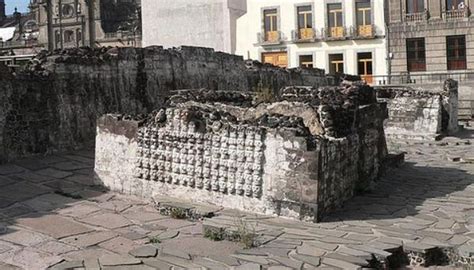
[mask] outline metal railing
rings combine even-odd
[[[455,19],[464,18],[468,18],[470,14],[470,10],[468,7],[464,7],[466,8],[458,9],[445,10],[443,13],[445,19]]]
[[[257,38],[258,44],[263,44],[261,45],[270,44],[278,44],[282,42],[282,35],[281,31],[273,31],[269,32],[263,32],[257,33]]]
[[[376,34],[376,26],[374,25],[359,25],[357,26],[352,26],[349,31],[349,35],[351,38],[358,39],[370,39],[375,38]]]
[[[345,39],[348,37],[348,33],[350,33],[350,29],[346,28],[348,27],[341,26],[339,27],[327,27],[322,29],[322,35],[323,39],[330,41],[331,40],[338,40]]]
[[[305,28],[307,29],[302,29],[292,30],[292,41],[295,42],[308,42],[315,41],[321,39],[321,35],[316,29],[312,28]]]
[[[0,49],[16,48],[21,47],[31,47],[37,45],[39,45],[38,44],[37,40],[33,40],[21,40],[3,41],[5,42],[0,41]]]
[[[468,81],[474,81],[474,71],[465,71],[461,72],[437,73],[433,73],[411,74],[410,73],[395,75],[383,75],[373,76],[374,85],[390,85],[420,84],[443,83],[448,79],[453,79],[459,82]]]
[[[426,20],[429,18],[429,14],[427,10],[426,10],[422,12],[413,13],[409,13],[405,14],[405,21],[408,22],[414,22]]]

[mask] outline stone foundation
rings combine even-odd
[[[452,135],[458,131],[458,82],[451,80],[447,80],[442,86],[436,85],[424,86],[419,89],[415,89],[408,87],[398,87],[390,86],[377,88],[377,96],[379,101],[388,103],[389,117],[385,125],[385,131],[388,138],[394,139],[434,140],[446,135]]]
[[[329,78],[324,77],[324,70],[288,70],[250,61],[244,61],[242,57],[213,51],[212,49],[189,47],[166,49],[159,47],[147,48],[98,48],[94,49],[82,48],[40,53],[24,71],[10,72],[6,66],[0,66],[0,163],[31,155],[73,150],[93,145],[95,136],[97,118],[107,113],[146,114],[163,105],[172,90],[180,89],[203,88],[218,90],[264,91],[272,94],[289,85],[299,85],[320,86],[330,84]]]
[[[294,87],[283,89],[280,100],[269,103],[255,103],[255,96],[238,92],[208,91],[204,90],[182,91],[170,98],[167,105],[144,118],[130,117],[122,115],[105,115],[98,120],[96,144],[96,168],[97,180],[114,191],[141,196],[147,198],[167,196],[263,214],[269,214],[316,222],[328,212],[339,207],[357,191],[366,189],[379,175],[381,163],[387,154],[383,129],[383,121],[386,116],[386,107],[376,102],[374,90],[367,86],[346,83],[338,87]]]

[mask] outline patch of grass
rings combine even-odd
[[[150,243],[157,244],[161,243],[161,240],[156,236],[154,237],[148,238],[150,239]]]
[[[256,231],[256,224],[252,224],[248,222],[243,218],[240,218],[236,220],[235,225],[237,228],[236,234],[235,236],[238,240],[244,247],[245,249],[249,249],[256,246],[257,245],[256,240],[257,236]]]
[[[220,241],[224,240],[224,234],[222,231],[218,230],[209,229],[205,229],[204,232],[204,237],[213,241]]]
[[[186,217],[186,213],[183,209],[179,208],[172,208],[170,214],[171,218],[176,219],[185,219]]]

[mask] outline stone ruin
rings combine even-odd
[[[380,102],[386,102],[388,107],[389,115],[385,125],[385,132],[389,140],[404,140],[408,139],[423,140],[435,140],[440,138],[445,135],[454,135],[458,130],[458,83],[450,78],[442,85],[426,85],[417,89],[405,86],[397,86],[377,87],[377,96]]]
[[[387,155],[383,124],[387,116],[386,106],[377,102],[374,89],[361,83],[345,81],[341,85],[332,87],[285,87],[275,101],[258,102],[254,93],[228,91],[192,90],[177,91],[171,96],[163,107],[146,116],[131,116],[120,114],[108,114],[98,119],[96,145],[96,163],[95,170],[98,181],[114,191],[141,196],[150,199],[165,196],[179,198],[196,203],[208,203],[230,208],[262,214],[268,214],[309,221],[317,221],[330,211],[339,207],[357,192],[367,189],[379,176],[383,160]]]

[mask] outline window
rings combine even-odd
[[[80,44],[80,43],[82,40],[82,31],[79,29],[77,29],[76,32],[76,39],[78,43],[79,46]]]
[[[269,10],[264,10],[264,21],[265,41],[267,41],[274,42],[278,40],[278,13],[277,9],[267,9]]]
[[[343,37],[343,15],[342,4],[338,3],[339,4],[328,4],[328,25],[330,29],[329,33],[330,37]]]
[[[463,70],[467,68],[466,59],[466,41],[465,36],[449,36],[446,38],[447,50],[447,70]]]
[[[406,43],[407,55],[407,68],[409,72],[418,71],[426,71],[426,62],[425,43],[425,39],[423,38],[416,38],[412,39],[407,39]]]
[[[447,0],[446,3],[446,10],[462,10],[466,8],[465,0]]]
[[[66,30],[64,33],[64,42],[68,43],[74,41],[74,32],[70,30]]]
[[[407,9],[406,7],[407,14],[420,13],[424,12],[425,11],[424,2],[426,0],[407,0],[406,5]]]
[[[74,10],[73,6],[66,4],[67,5],[63,5],[62,10],[62,16],[69,17],[69,16],[73,16]]]
[[[362,79],[363,80],[367,82],[368,84],[372,84],[373,80],[373,66],[372,53],[368,52],[369,53],[359,53],[357,54],[358,60],[358,75],[360,75]]]
[[[288,59],[287,52],[268,52],[266,53],[262,53],[262,62],[270,64],[281,67],[287,67],[288,63]]]
[[[314,67],[313,60],[313,56],[311,55],[300,55],[299,58],[300,67],[305,68],[312,68]]]
[[[329,55],[329,63],[330,65],[329,70],[330,74],[343,73],[344,71],[344,59],[343,54],[333,54]]]
[[[61,36],[60,31],[56,30],[55,33],[55,38],[56,48],[59,48],[60,42],[61,44]]]
[[[356,3],[357,15],[357,25],[360,26],[366,25],[370,25],[372,24],[371,11],[371,5],[370,0],[364,0],[366,1],[361,1]]]
[[[363,0],[365,1],[356,2],[356,6],[357,14],[356,12],[357,22],[357,27],[358,35],[361,36],[367,37],[368,36],[372,36],[372,17],[371,5],[370,0]]]
[[[313,38],[313,23],[312,6],[299,6],[301,7],[297,7],[298,25],[299,38],[302,39],[309,39]]]

